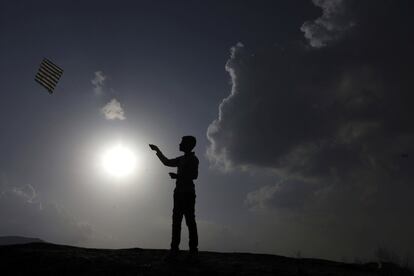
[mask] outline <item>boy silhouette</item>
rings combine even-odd
[[[198,169],[199,161],[194,152],[192,151],[196,144],[196,138],[192,136],[183,136],[179,148],[180,151],[184,152],[184,155],[171,159],[166,158],[159,148],[155,145],[149,144],[150,148],[155,151],[157,156],[165,166],[173,167],[177,167],[177,173],[168,173],[172,179],[176,179],[176,186],[174,190],[174,203],[172,221],[172,234],[171,247],[169,257],[173,257],[178,254],[181,234],[181,226],[183,215],[185,218],[189,233],[189,246],[190,256],[196,256],[198,252],[198,240],[197,227],[195,219],[195,201],[196,195],[193,180],[197,179],[198,175]]]

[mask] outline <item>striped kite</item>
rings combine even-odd
[[[37,82],[45,88],[47,89],[50,94],[52,94],[54,89],[63,73],[63,70],[59,67],[46,58],[44,58],[40,65],[40,67],[35,77],[35,81]]]

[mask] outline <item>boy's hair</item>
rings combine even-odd
[[[189,136],[183,136],[182,139],[183,141],[186,145],[187,146],[189,151],[193,150],[196,145],[196,138],[193,136],[187,135]]]

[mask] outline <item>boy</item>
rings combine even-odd
[[[172,222],[172,236],[170,258],[178,254],[179,248],[181,232],[181,222],[184,215],[189,233],[189,242],[190,256],[196,256],[198,252],[198,240],[197,227],[195,219],[195,201],[196,195],[193,180],[197,179],[198,175],[198,167],[199,161],[194,152],[192,151],[196,144],[196,138],[192,136],[183,136],[179,148],[180,151],[184,152],[184,155],[171,159],[166,158],[157,146],[151,144],[149,145],[152,150],[156,151],[156,154],[162,163],[166,166],[173,167],[177,167],[177,173],[168,173],[172,179],[176,179],[176,186],[174,190],[174,202]]]

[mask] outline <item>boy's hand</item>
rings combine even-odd
[[[150,144],[149,143],[149,148],[150,146],[151,150],[158,152],[160,151],[158,147],[156,145]]]
[[[177,179],[177,174],[175,173],[169,173],[169,174],[172,180],[173,179]]]

